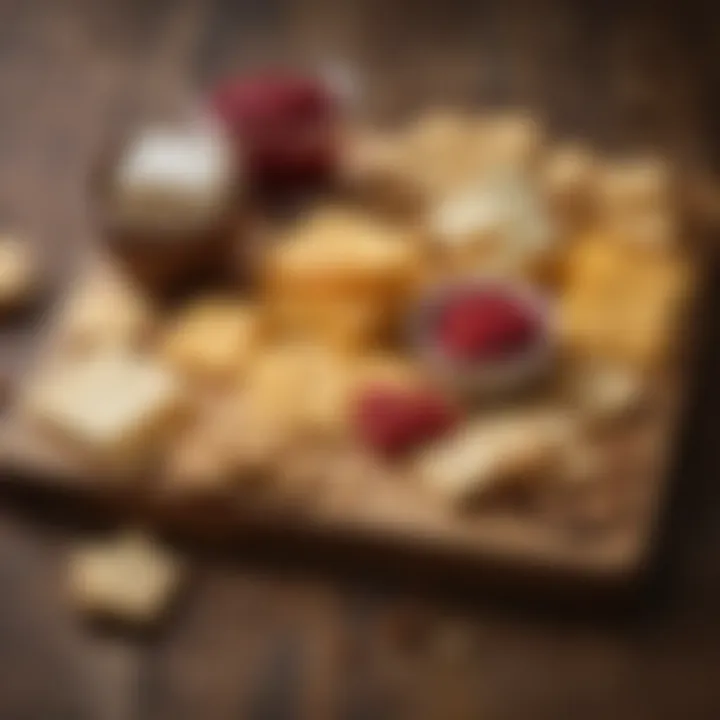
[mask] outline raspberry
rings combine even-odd
[[[282,74],[269,74],[242,80],[231,81],[219,87],[213,95],[212,105],[234,138],[245,162],[250,179],[260,185],[293,184],[323,181],[331,174],[335,161],[334,131],[336,120],[336,110],[333,98],[321,84],[312,79]]]
[[[395,456],[442,435],[454,426],[458,418],[456,410],[442,397],[428,390],[403,390],[396,388],[376,386],[365,389],[361,395],[356,406],[355,423],[359,435],[367,445],[387,456]]]
[[[448,302],[441,314],[438,330],[438,338],[445,351],[452,357],[459,360],[498,360],[525,349],[537,339],[540,329],[538,319],[520,302],[505,295],[483,291],[460,295]]]

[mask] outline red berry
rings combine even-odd
[[[525,349],[537,339],[540,329],[537,317],[521,302],[504,294],[477,291],[456,297],[447,304],[441,314],[438,330],[438,338],[444,350],[454,358],[461,360],[498,360]]]
[[[213,107],[233,136],[244,159],[250,178],[260,184],[316,182],[325,179],[331,174],[335,160],[335,136],[336,110],[333,98],[323,85],[312,79],[288,75],[270,74],[226,83],[217,89],[213,96]]]
[[[384,455],[395,456],[442,435],[454,425],[457,419],[457,413],[443,397],[427,390],[410,390],[378,386],[366,389],[359,398],[356,409],[355,422],[359,435],[365,443]]]

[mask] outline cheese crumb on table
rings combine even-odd
[[[138,625],[146,625],[158,620],[167,608],[179,588],[184,573],[182,564],[175,556],[142,535],[128,532],[118,537],[79,546],[71,552],[68,564],[68,582],[71,599],[80,611],[89,615],[119,620]]]
[[[37,290],[39,282],[37,258],[28,244],[20,239],[4,234],[0,239],[0,310],[12,310],[28,302]]]
[[[71,361],[49,373],[29,393],[27,410],[41,428],[47,428],[69,442],[70,446],[85,453],[89,462],[98,462],[116,469],[134,468],[156,449],[161,439],[175,426],[184,404],[180,386],[174,375],[149,359],[123,352],[111,351]]]

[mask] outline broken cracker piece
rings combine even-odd
[[[79,610],[86,614],[123,621],[139,625],[147,625],[159,619],[176,593],[183,577],[183,567],[179,559],[147,538],[134,532],[130,532],[113,539],[90,543],[77,548],[71,553],[68,564],[68,579],[71,598]]]

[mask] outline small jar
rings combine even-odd
[[[185,125],[159,124],[141,128],[116,144],[104,158],[94,179],[101,227],[112,254],[152,297],[165,297],[196,285],[234,274],[240,229],[241,209],[240,176],[236,154],[232,153],[222,132],[208,121]]]

